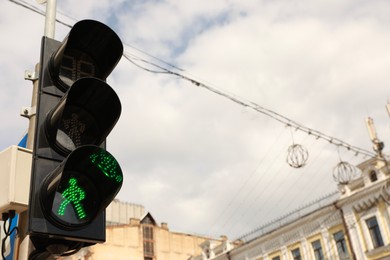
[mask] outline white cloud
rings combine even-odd
[[[344,1],[216,1],[209,2],[189,1],[144,1],[140,2],[116,1],[82,1],[68,0],[58,2],[58,7],[65,15],[57,16],[68,21],[90,18],[105,22],[114,28],[125,42],[152,55],[185,69],[182,73],[244,100],[255,102],[316,130],[370,150],[371,146],[364,123],[364,117],[373,116],[379,136],[388,144],[388,119],[384,106],[389,96],[387,83],[390,37],[387,1],[366,2]],[[217,235],[226,234],[232,237],[245,233],[267,221],[336,188],[330,175],[340,156],[356,164],[364,159],[299,131],[287,128],[277,121],[182,79],[166,74],[149,73],[123,59],[108,81],[119,94],[122,104],[122,115],[108,141],[108,148],[118,159],[125,174],[125,180],[119,199],[143,204],[161,222],[168,222],[171,230]],[[43,17],[7,1],[0,3],[0,27],[3,34],[0,49],[2,92],[0,99],[2,123],[0,143],[3,148],[17,141],[27,127],[26,119],[18,117],[20,106],[29,106],[31,97],[31,83],[23,80],[23,70],[33,68],[39,59],[40,39],[43,33]],[[298,170],[290,168],[285,162],[287,149],[294,141],[309,149],[309,160],[307,166]],[[141,58],[160,64],[162,62],[126,46],[127,51]],[[56,39],[62,39],[69,31],[65,26],[57,25]],[[149,69],[157,69],[138,60],[139,64]]]

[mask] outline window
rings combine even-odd
[[[297,248],[293,250],[292,249],[291,253],[294,260],[301,260],[301,255],[300,250],[301,249]]]
[[[145,225],[147,226],[143,226],[143,240],[144,256],[144,260],[149,260],[153,259],[154,255],[154,250],[153,231],[153,226]]]
[[[147,256],[152,256],[154,255],[153,244],[152,242],[144,241],[144,255]]]
[[[275,256],[277,257],[273,257],[272,260],[280,260],[280,256]]]
[[[376,217],[375,216],[366,220],[367,225],[372,242],[374,248],[376,248],[384,245],[383,241],[379,227]]]
[[[315,240],[317,241],[312,242],[312,247],[314,252],[315,258],[317,260],[324,260],[324,258],[321,244],[320,240]]]
[[[370,172],[369,177],[371,181],[372,182],[373,182],[377,181],[377,177],[376,170],[375,172],[374,170]]]
[[[143,226],[143,236],[144,240],[153,240],[153,227],[151,226]]]
[[[341,231],[340,231],[333,234],[333,237],[335,241],[338,253],[340,260],[343,260],[350,259],[350,258],[344,235],[345,234]]]

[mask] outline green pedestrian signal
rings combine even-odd
[[[63,216],[65,213],[66,207],[69,205],[73,207],[78,218],[83,220],[86,216],[86,215],[85,211],[81,203],[81,201],[85,199],[86,194],[85,190],[78,186],[76,178],[71,178],[68,183],[69,185],[62,193],[63,201],[62,201],[58,210],[58,215]]]
[[[79,229],[86,226],[97,217],[99,213],[107,207],[110,202],[114,199],[122,184],[123,177],[121,168],[114,157],[107,151],[97,146],[88,145],[77,148],[52,172],[44,179],[41,191],[40,197],[45,199],[43,206],[46,215],[53,224],[67,227],[69,229]]]

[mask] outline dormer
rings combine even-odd
[[[201,247],[202,251],[203,260],[211,259],[215,257],[214,249],[217,245],[217,243],[218,242],[214,241],[207,240],[205,241],[199,245]]]
[[[383,180],[387,178],[389,174],[389,167],[387,162],[382,158],[373,158],[369,160],[358,165],[358,168],[361,169],[362,173],[362,177],[364,182],[364,186],[367,187],[379,181]]]
[[[355,193],[365,188],[367,188],[385,179],[389,178],[390,174],[390,170],[389,166],[387,162],[384,158],[374,157],[356,166],[361,170],[361,176],[358,178],[353,180],[346,184],[339,184],[338,187],[342,197],[346,197]]]
[[[142,217],[140,222],[142,223],[140,224],[146,224],[154,226],[157,226],[156,222],[151,214],[149,212],[147,213]]]

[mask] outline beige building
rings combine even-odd
[[[223,244],[226,239],[211,239],[206,237],[175,232],[170,231],[166,223],[162,223],[158,225],[150,213],[146,213],[141,219],[131,218],[129,224],[110,225],[106,227],[106,242],[102,244],[97,244],[93,246],[81,249],[77,254],[61,259],[94,260],[121,259],[142,260],[186,260],[195,255],[199,255],[203,252],[199,246],[203,243]]]
[[[137,204],[126,202],[121,201],[117,199],[114,199],[106,209],[106,224],[107,226],[118,225],[128,224],[130,219],[132,218],[141,219],[145,214],[145,210],[144,206]]]
[[[390,260],[390,167],[384,157],[377,157],[364,162],[357,166],[361,171],[361,177],[338,185],[339,192],[322,200],[322,206],[310,212],[289,215],[279,219],[270,225],[266,225],[242,238],[245,242],[241,245],[221,252],[219,248],[210,246],[202,251],[212,252],[208,254],[201,254],[192,258],[192,260],[206,260],[210,259],[217,260],[345,260],[349,259],[362,260]]]

